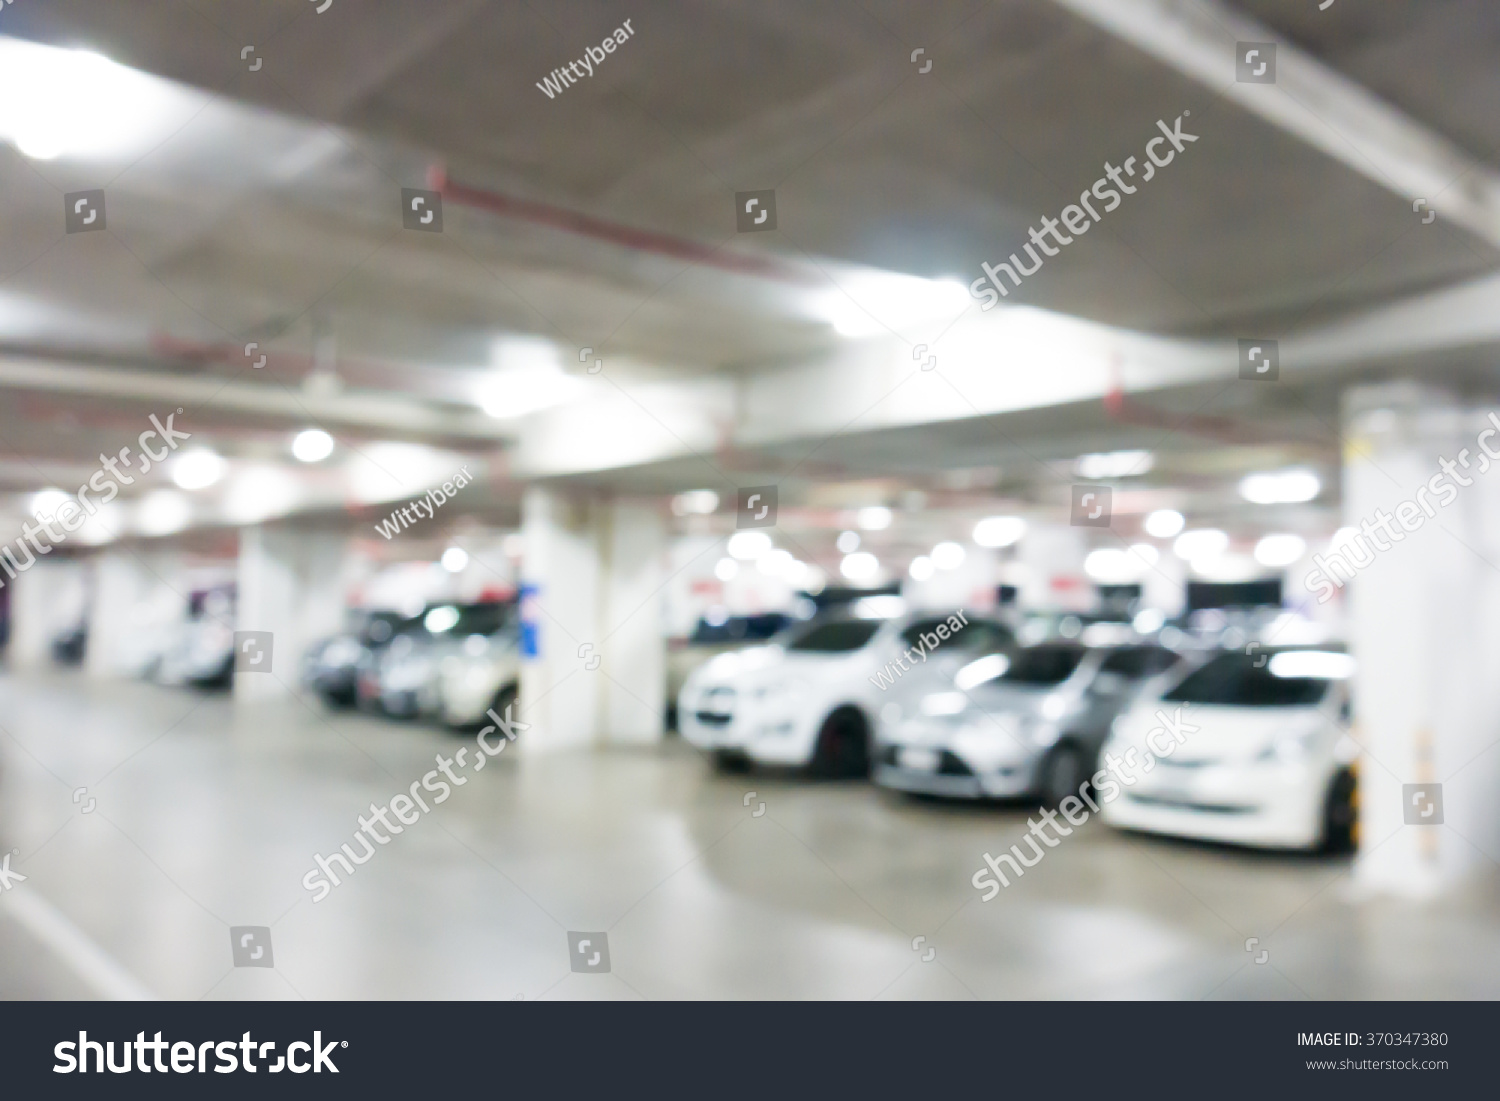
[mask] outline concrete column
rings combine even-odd
[[[90,676],[103,679],[141,676],[159,656],[171,625],[179,622],[186,613],[187,597],[169,583],[179,567],[174,555],[137,548],[102,551],[93,560],[92,596],[85,668]]]
[[[1089,548],[1085,529],[1059,524],[1032,523],[1016,548],[1016,557],[1005,572],[1007,583],[1019,586],[1018,600],[1023,608],[1091,611],[1095,600],[1095,591],[1082,568]]]
[[[1488,426],[1482,414],[1460,408],[1447,396],[1406,383],[1360,388],[1347,395],[1345,408],[1344,525],[1369,530],[1388,514],[1399,541],[1377,530],[1386,551],[1366,536],[1338,556],[1359,566],[1346,584],[1350,646],[1358,661],[1354,693],[1355,737],[1363,749],[1359,767],[1361,827],[1356,879],[1366,888],[1418,896],[1443,891],[1500,854],[1500,806],[1494,797],[1500,767],[1500,705],[1494,672],[1500,653],[1500,542],[1493,516],[1500,499],[1500,469],[1482,455],[1476,438]],[[1435,794],[1420,797],[1408,785],[1440,784],[1441,811]],[[1470,464],[1445,475],[1441,460]],[[1332,552],[1324,557],[1326,573],[1340,570]]]
[[[526,754],[615,742],[646,742],[662,737],[665,669],[665,628],[662,611],[666,553],[665,520],[658,508],[646,503],[592,498],[534,486],[523,499],[523,616],[528,639],[521,681],[522,718],[531,726],[517,747]]]
[[[233,680],[236,704],[286,697],[297,688],[300,660],[311,642],[338,631],[345,623],[346,589],[351,579],[347,537],[338,533],[285,526],[256,525],[241,530],[237,578],[236,630],[272,632],[272,667],[269,673],[238,673]]]
[[[11,588],[11,634],[8,649],[11,664],[17,669],[38,668],[50,666],[52,641],[62,632],[80,624],[87,612],[87,566],[79,559],[64,559],[55,550],[51,557],[38,556],[31,568],[11,579],[0,573],[0,579]]]

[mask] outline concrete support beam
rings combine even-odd
[[[1282,40],[1268,28],[1217,0],[1055,0],[1059,5],[1134,46],[1407,200],[1425,199],[1430,209],[1489,243],[1500,244],[1500,175],[1447,140],[1311,55]],[[1241,42],[1277,42],[1275,84],[1240,82],[1236,79],[1236,43]]]
[[[11,621],[8,654],[11,665],[21,669],[43,668],[51,663],[52,643],[59,634],[80,624],[86,615],[88,600],[88,570],[86,564],[78,560],[53,560],[39,556],[31,568],[12,579],[0,575],[0,579],[11,588]]]

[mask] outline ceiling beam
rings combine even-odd
[[[1425,201],[1428,210],[1500,248],[1500,173],[1307,52],[1287,43],[1268,27],[1215,0],[1054,0],[1058,5],[1221,94],[1225,98],[1411,202]],[[1236,42],[1277,42],[1275,84],[1243,83],[1236,80]]]

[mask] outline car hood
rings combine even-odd
[[[1172,745],[1171,761],[1188,764],[1252,759],[1282,738],[1306,736],[1329,724],[1329,716],[1317,706],[1257,707],[1181,704],[1154,699],[1137,703],[1115,720],[1109,747],[1115,753],[1134,745],[1144,753],[1154,752],[1147,746],[1146,737],[1154,730],[1165,729],[1167,733],[1154,738],[1159,746]],[[1173,734],[1173,726],[1181,733],[1181,742]]]

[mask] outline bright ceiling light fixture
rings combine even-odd
[[[1197,529],[1181,534],[1173,544],[1174,553],[1180,558],[1189,561],[1223,553],[1229,545],[1229,536],[1219,529]]]
[[[702,515],[709,515],[715,512],[719,505],[719,495],[711,489],[700,489],[683,492],[672,497],[671,510],[675,516]]]
[[[858,510],[856,517],[856,523],[859,528],[866,531],[880,531],[889,528],[893,519],[893,514],[890,508],[882,506],[868,506]]]
[[[466,551],[460,547],[453,546],[446,549],[441,556],[440,563],[447,572],[456,574],[462,572],[469,563],[470,557]]]
[[[1151,512],[1146,519],[1144,525],[1146,533],[1156,538],[1171,538],[1179,534],[1185,526],[1185,518],[1180,512],[1170,509],[1162,509]]]
[[[226,518],[237,523],[254,523],[290,512],[300,499],[301,490],[297,479],[281,467],[257,466],[244,470],[232,479],[228,487],[224,506]]]
[[[732,558],[720,558],[715,565],[714,574],[719,580],[727,582],[734,579],[739,573],[739,564]]]
[[[1138,581],[1148,567],[1147,563],[1135,555],[1117,548],[1101,548],[1091,552],[1085,557],[1084,572],[1097,583],[1109,585],[1126,584]]]
[[[954,317],[966,310],[972,301],[963,283],[950,279],[934,280],[895,272],[864,270],[835,276],[835,286],[817,292],[809,302],[813,314],[833,326],[839,334],[853,338],[890,334],[907,325]]]
[[[222,456],[208,448],[195,448],[178,454],[172,465],[171,475],[174,483],[182,489],[195,490],[206,488],[218,482],[223,476],[228,464]]]
[[[1261,565],[1272,568],[1289,566],[1299,560],[1306,550],[1305,540],[1294,534],[1273,534],[1262,538],[1256,545],[1253,556]]]
[[[186,496],[171,490],[156,490],[144,497],[137,507],[135,518],[137,531],[148,536],[159,536],[174,533],[187,527],[191,517],[191,506]]]
[[[878,574],[880,567],[878,560],[874,555],[867,552],[855,552],[844,557],[840,564],[840,572],[849,581],[859,583],[871,580]]]
[[[925,581],[934,576],[936,568],[929,557],[919,556],[912,560],[909,567],[909,576],[916,581]]]
[[[1024,536],[1027,526],[1025,521],[1019,517],[1003,516],[995,516],[980,520],[973,531],[973,541],[981,547],[994,548],[1007,547],[1017,542]]]
[[[857,551],[861,544],[861,536],[855,531],[842,531],[836,540],[836,548],[840,553],[847,554]]]
[[[59,489],[53,488],[48,488],[35,493],[30,500],[30,511],[33,516],[41,516],[52,517],[63,503],[71,499],[70,495]]]
[[[767,553],[772,549],[772,539],[762,531],[744,531],[737,533],[728,540],[727,549],[730,557],[744,561],[754,560]]]
[[[1251,474],[1242,479],[1239,486],[1240,495],[1249,502],[1259,504],[1280,504],[1303,503],[1314,499],[1320,491],[1321,483],[1317,476],[1309,471],[1292,469],[1278,472]]]
[[[312,427],[297,434],[292,443],[292,453],[297,460],[304,463],[312,463],[319,462],[331,455],[334,448],[334,438],[326,432]]]
[[[935,546],[930,555],[933,565],[940,570],[952,570],[958,568],[964,561],[966,557],[966,552],[960,544],[953,542],[943,542]]]
[[[545,339],[530,337],[512,337],[496,342],[492,359],[497,369],[490,373],[478,390],[478,402],[486,414],[497,419],[510,420],[562,404],[574,396],[582,384],[562,370],[560,355],[555,345]]]
[[[117,64],[96,53],[0,38],[0,135],[32,160],[50,160],[61,157],[94,158],[130,152],[166,123],[182,93],[166,82]]]
[[[1081,455],[1076,462],[1077,472],[1081,477],[1092,480],[1114,479],[1144,475],[1154,467],[1155,457],[1153,452],[1146,450],[1124,450],[1113,452]]]

